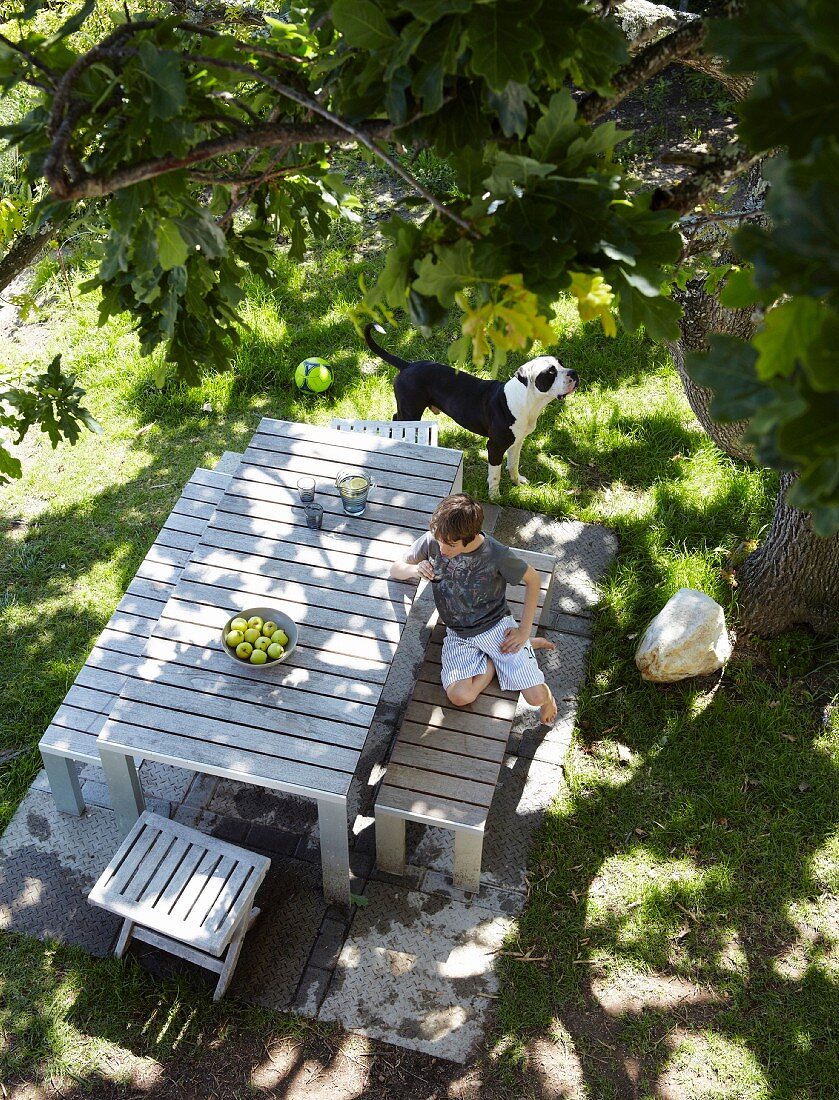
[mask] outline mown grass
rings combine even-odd
[[[702,588],[736,616],[736,593],[720,574],[726,558],[742,540],[758,537],[771,518],[775,477],[737,465],[719,453],[693,421],[666,353],[637,335],[608,340],[561,305],[559,354],[584,380],[577,395],[547,411],[522,455],[529,486],[502,485],[504,504],[609,526],[618,533],[621,549],[604,585],[566,778],[531,854],[531,898],[513,942],[544,964],[505,958],[497,1029],[485,1068],[488,1085],[511,1096],[529,1096],[535,1087],[529,1043],[541,1036],[557,1062],[567,1096],[652,1096],[661,1088],[683,1097],[824,1097],[836,1095],[839,864],[836,701],[839,643],[800,632],[772,642],[743,641],[722,677],[662,687],[640,683],[632,658],[638,635],[670,595],[682,585]],[[3,491],[0,555],[2,693],[0,751],[20,751],[0,769],[0,823],[5,826],[39,767],[36,743],[195,465],[212,465],[224,450],[241,451],[262,415],[327,424],[331,415],[391,416],[391,370],[368,355],[347,317],[362,275],[370,282],[378,261],[367,231],[349,227],[302,266],[279,259],[275,286],[249,285],[243,337],[226,373],[207,371],[199,387],[154,387],[154,362],[142,360],[126,322],[96,328],[94,302],[68,293],[48,269],[41,278],[51,297],[41,362],[60,350],[88,392],[89,406],[105,427],[71,449],[27,448],[25,479]],[[85,1089],[113,1075],[114,1053],[166,1063],[187,1048],[199,1055],[212,1036],[234,1044],[252,1035],[289,1034],[302,1024],[229,1003],[216,1007],[189,985],[155,983],[130,963],[93,961],[79,952],[5,934],[0,1015],[0,1079],[70,1074]],[[442,418],[441,443],[465,450],[465,489],[486,498],[485,443]],[[301,398],[292,384],[295,363],[314,353],[332,362],[336,384],[321,398]],[[388,338],[404,355],[440,357],[453,331],[426,340],[404,326]]]

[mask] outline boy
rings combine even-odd
[[[556,648],[547,639],[529,639],[540,588],[539,574],[502,544],[481,532],[484,516],[482,506],[466,494],[453,494],[444,499],[431,517],[429,532],[415,541],[403,560],[394,563],[389,574],[398,581],[417,581],[422,577],[431,580],[437,611],[447,627],[442,653],[442,682],[450,702],[457,706],[468,706],[492,680],[497,672],[502,690],[520,690],[530,705],[539,707],[541,722],[550,724],[556,719],[557,705],[536,660],[534,648]],[[524,582],[526,591],[521,624],[517,626],[506,602],[506,584]]]

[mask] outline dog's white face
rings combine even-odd
[[[515,374],[515,379],[528,390],[528,397],[534,402],[543,406],[553,399],[566,396],[575,390],[578,384],[578,376],[575,371],[564,368],[558,359],[552,356],[540,356],[522,365]]]

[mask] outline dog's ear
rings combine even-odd
[[[516,372],[515,378],[526,387],[529,385],[529,379],[527,371],[522,367]]]

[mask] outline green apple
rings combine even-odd
[[[262,628],[262,632],[264,636],[271,638],[274,632],[278,629],[277,624],[271,621],[266,621]]]
[[[266,663],[267,659],[267,656],[264,650],[260,649],[254,649],[249,658],[250,662],[257,665]]]
[[[288,636],[285,631],[280,628],[273,633],[271,637],[271,641],[284,647],[288,642]]]
[[[261,630],[264,620],[259,616],[252,616],[248,621],[248,627],[254,628],[258,630]]]
[[[239,616],[231,620],[230,629],[244,633],[248,625],[247,620]]]
[[[273,642],[271,642],[266,650],[267,654],[270,658],[275,660],[283,654],[284,650],[280,644]]]
[[[237,656],[243,660],[247,660],[251,657],[253,650],[253,646],[247,641],[242,641],[237,646],[235,651]]]
[[[225,640],[228,645],[235,649],[244,639],[244,635],[242,631],[238,630],[231,630],[226,636]]]
[[[244,639],[253,645],[261,635],[259,630],[255,627],[249,627],[244,633]]]
[[[271,643],[269,639],[263,636],[259,636],[254,643],[254,648],[259,650],[266,651],[269,647]]]

